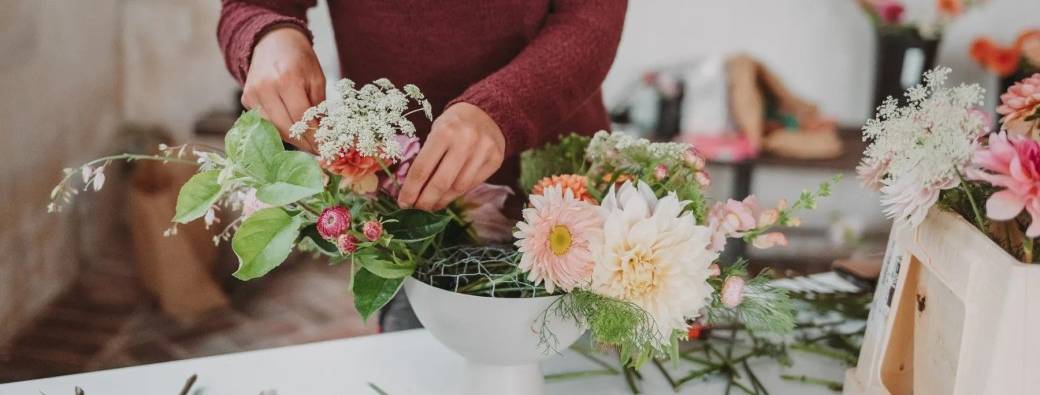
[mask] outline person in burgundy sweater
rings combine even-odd
[[[401,206],[430,210],[442,208],[465,192],[484,182],[515,186],[518,173],[518,153],[571,132],[586,134],[610,128],[600,87],[614,59],[626,14],[627,0],[327,0],[343,75],[362,85],[385,76],[399,86],[409,82],[419,87],[434,106],[434,122],[416,119],[416,127],[424,141],[397,199]],[[260,106],[288,143],[313,152],[311,143],[287,138],[289,127],[306,109],[324,100],[326,82],[312,46],[305,13],[317,0],[223,0],[217,35],[228,69],[244,88],[242,103],[247,109]]]

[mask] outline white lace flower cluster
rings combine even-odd
[[[679,143],[653,143],[646,139],[639,138],[623,132],[615,132],[599,131],[593,137],[589,144],[586,155],[589,160],[594,162],[616,158],[619,154],[624,153],[628,156],[635,154],[642,154],[658,158],[667,158],[682,161],[690,150],[690,145]]]
[[[858,170],[866,183],[880,189],[885,212],[890,218],[907,219],[913,225],[919,224],[937,200],[941,190],[957,187],[964,168],[969,162],[978,140],[987,130],[985,116],[974,108],[982,105],[984,91],[976,84],[945,87],[950,68],[940,67],[924,74],[925,84],[910,88],[905,94],[907,105],[900,107],[896,99],[890,96],[878,109],[877,118],[868,120],[863,129],[864,140],[871,142],[865,152],[865,157]]]
[[[395,139],[395,135],[415,136],[415,127],[406,117],[413,113],[421,110],[428,119],[432,119],[432,109],[429,102],[416,86],[409,84],[398,90],[388,79],[381,78],[356,90],[354,82],[348,79],[340,80],[336,85],[337,95],[305,111],[303,119],[290,127],[290,136],[300,139],[304,133],[313,130],[319,156],[324,160],[333,160],[352,149],[363,155],[393,161],[400,158],[402,149]],[[413,99],[421,108],[408,111]]]

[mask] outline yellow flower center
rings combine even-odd
[[[643,251],[632,251],[622,259],[621,274],[626,296],[630,298],[643,296],[652,294],[657,287],[657,267],[656,260],[654,256]]]
[[[557,256],[561,256],[567,253],[572,244],[572,237],[571,233],[567,227],[563,225],[556,225],[551,230],[548,238],[550,250]]]

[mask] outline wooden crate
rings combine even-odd
[[[857,367],[847,372],[844,393],[848,395],[907,394],[1040,394],[1040,266],[1020,263],[958,215],[934,209],[916,231],[898,223],[893,229]]]

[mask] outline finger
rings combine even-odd
[[[289,87],[281,92],[280,96],[288,111],[290,118],[290,125],[302,119],[304,113],[310,106],[309,100],[304,84],[298,84]],[[296,137],[290,137],[292,143],[304,150],[314,153],[315,151],[309,140],[304,138],[312,133],[308,132],[304,136]]]
[[[421,148],[419,153],[409,168],[408,172],[398,198],[398,204],[405,208],[412,207],[415,203],[420,193],[447,150],[447,145],[433,135],[430,136],[433,138],[427,138],[427,144]]]
[[[469,156],[469,150],[457,148],[455,149],[449,149],[438,165],[436,171],[423,188],[421,193],[416,202],[415,207],[423,210],[432,211],[444,207],[437,204],[446,198],[450,202],[449,194],[455,194],[452,190],[452,186],[466,162]]]
[[[487,155],[480,151],[476,151],[466,162],[459,173],[449,191],[436,204],[437,207],[444,207],[479,184],[483,180],[479,179],[479,175],[483,172],[482,168],[488,165]]]
[[[308,97],[312,106],[317,104],[325,100],[325,96],[326,82],[323,74],[319,70],[315,76],[310,79],[307,88]]]
[[[259,96],[260,103],[259,104],[263,113],[277,128],[283,140],[291,144],[292,142],[288,135],[288,128],[290,124],[290,119],[286,108],[279,95],[276,91],[272,90]]]
[[[240,101],[243,107],[247,109],[251,109],[258,105],[258,101],[254,95],[251,90],[245,90],[241,97]]]

